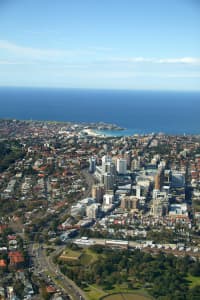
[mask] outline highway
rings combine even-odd
[[[87,184],[87,188],[84,193],[84,197],[87,198],[85,197],[90,197],[91,195],[92,185],[95,184],[95,180],[93,176],[92,175],[88,173],[88,169],[85,169],[81,170],[81,173],[83,177],[84,177]]]
[[[46,254],[46,250],[43,245],[37,244],[31,244],[34,267],[34,272],[36,276],[39,276],[47,280],[51,280],[54,284],[57,289],[57,290],[61,290],[64,294],[70,297],[70,299],[77,300],[87,300],[87,299],[84,293],[75,283],[62,273],[61,272],[58,266],[53,263],[53,258],[61,253],[65,247],[66,246],[61,246],[57,247],[57,249],[48,256]]]

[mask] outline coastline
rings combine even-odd
[[[179,135],[186,134],[199,135],[200,131],[199,126],[200,103],[199,101],[200,93],[174,93],[138,92],[134,91],[128,92],[112,92],[101,91],[101,93],[96,91],[59,90],[31,89],[0,89],[1,107],[0,118],[23,120],[29,120],[48,121],[80,123],[93,130],[92,135],[95,136],[101,135],[110,136],[132,136],[136,134],[142,135],[154,132],[162,132],[172,135]],[[115,131],[120,126],[124,130]],[[114,127],[108,125],[110,122]]]
[[[106,137],[106,135],[98,133],[99,132],[95,132],[97,131],[93,129],[84,129],[83,132],[90,136],[95,137]]]

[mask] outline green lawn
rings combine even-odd
[[[87,254],[88,253],[83,253],[81,256],[80,261],[81,265],[84,265],[85,266],[90,264],[92,259],[91,255]]]
[[[96,300],[101,298],[102,297],[107,295],[107,293],[102,290],[99,286],[95,285],[89,285],[88,287],[84,289],[85,292],[89,300]]]
[[[90,263],[92,263],[98,259],[99,255],[90,250],[89,248],[85,248],[83,253],[89,256],[90,256]]]
[[[117,294],[106,296],[108,297],[102,298],[105,300],[149,300],[150,298],[145,296],[134,293],[129,294],[123,293],[119,293],[121,294]]]
[[[67,261],[71,261],[75,260],[79,261],[83,266],[88,265],[92,263],[98,259],[98,254],[96,254],[89,249],[87,248],[79,250],[72,250],[68,248],[64,251],[63,251],[59,258],[60,260]]]
[[[188,275],[186,279],[188,280],[191,288],[196,287],[194,286],[200,285],[200,277],[196,277],[194,276]]]
[[[63,251],[59,258],[61,260],[78,260],[82,254],[82,252],[80,251],[75,251],[70,249],[66,249],[68,250]]]
[[[107,296],[108,297],[102,299],[108,300],[106,299],[110,300],[113,299],[113,300],[117,299],[121,300],[122,299],[120,294],[123,293],[123,297],[126,293],[126,297],[123,298],[123,300],[127,299],[127,300],[131,299],[136,300],[148,300],[153,299],[146,291],[142,289],[135,291],[132,290],[127,288],[126,285],[118,285],[114,287],[113,288],[112,290],[108,291],[103,290],[100,286],[93,284],[95,285],[90,285],[86,288],[84,290],[89,300],[97,300],[102,298],[103,297]],[[115,295],[110,295],[110,294],[114,294]],[[134,296],[135,294],[135,298]]]

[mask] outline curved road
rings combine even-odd
[[[43,247],[42,245],[37,244],[33,244],[32,248],[33,250],[35,271],[36,274],[39,275],[42,273],[46,274],[45,276],[50,278],[54,283],[56,287],[58,290],[62,290],[65,294],[69,295],[71,299],[76,300],[87,300],[87,299],[84,293],[75,283],[62,273],[57,265],[53,263],[53,258],[57,255],[62,252],[65,247],[66,246],[59,246],[57,250],[56,250],[48,256],[46,255],[46,251]]]

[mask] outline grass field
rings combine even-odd
[[[99,286],[95,285],[89,285],[88,287],[83,290],[86,292],[88,299],[93,300],[101,299],[101,297],[106,296],[107,293],[102,290]]]
[[[103,290],[100,286],[93,284],[94,285],[89,285],[88,287],[84,289],[85,293],[86,293],[89,300],[95,300],[100,299],[104,300],[109,300],[113,299],[113,300],[117,299],[121,300],[131,300],[129,299],[138,300],[152,300],[153,298],[147,294],[149,293],[143,289],[138,289],[138,290],[134,292],[133,290],[129,289],[122,285],[113,287],[113,289],[108,292],[108,291]]]
[[[84,263],[89,264],[90,264],[96,261],[97,259],[98,261],[98,254],[95,253],[88,248],[85,248],[83,254],[83,258],[84,256],[86,260],[85,262],[83,261]]]
[[[200,277],[196,277],[189,275],[189,277],[188,275],[186,279],[190,282],[189,283],[191,288],[196,287],[194,286],[200,285]]]
[[[129,294],[123,293],[119,293],[121,294],[116,294],[110,295],[106,297],[103,298],[103,300],[148,300],[151,299],[147,297],[139,294],[133,293]]]
[[[59,259],[62,260],[66,261],[73,260],[79,260],[82,254],[80,251],[74,251],[70,249],[65,250],[60,256]]]

